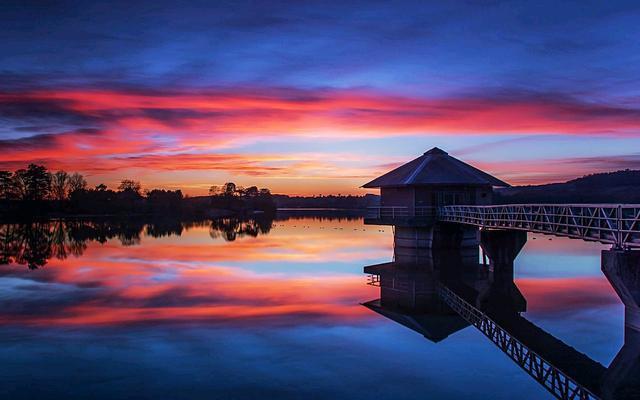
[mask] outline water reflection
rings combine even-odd
[[[488,256],[489,264],[479,262],[478,247],[460,249],[440,248],[424,252],[417,259],[409,260],[403,255],[393,262],[366,266],[363,271],[369,275],[369,284],[380,288],[380,298],[362,304],[381,315],[419,333],[432,342],[436,343],[469,326],[474,326],[555,397],[562,399],[576,398],[581,399],[640,399],[640,331],[625,325],[624,344],[608,368],[533,323],[521,314],[527,310],[527,302],[514,280],[514,261],[526,241],[526,234],[519,232],[497,231],[483,231],[481,245],[484,255]]]
[[[234,230],[251,231],[228,242],[224,234],[210,236],[211,220],[190,223],[112,222],[108,226],[67,223],[65,243],[88,237],[79,258],[67,247],[67,259],[57,259],[53,249],[45,268],[31,270],[22,265],[0,266],[0,361],[5,367],[0,375],[0,398],[15,399],[52,398],[129,398],[252,399],[257,397],[284,398],[414,399],[428,392],[430,398],[481,399],[545,398],[543,389],[521,372],[463,319],[443,305],[421,297],[412,304],[411,296],[385,297],[384,312],[395,302],[395,317],[439,343],[435,344],[360,305],[363,301],[376,297],[379,288],[363,284],[362,265],[387,261],[394,245],[390,229],[363,226],[361,218],[325,219],[296,217],[274,220],[268,235],[233,224]],[[619,322],[617,298],[604,278],[576,275],[549,276],[537,274],[516,281],[527,300],[528,318],[535,314],[533,321],[571,344],[576,339],[562,331],[584,322],[600,322],[588,336],[600,338],[577,346],[608,366],[622,338],[608,333]],[[462,274],[478,294],[491,287],[491,267],[479,265],[476,253],[435,258],[428,269],[409,273],[401,282],[428,282],[424,287],[416,284],[416,292],[436,290],[432,279],[446,280],[446,273]],[[548,241],[537,240],[535,251],[520,256],[531,260]],[[577,254],[575,241],[565,240],[566,254]],[[598,250],[590,249],[589,257],[598,257]],[[496,297],[485,296],[487,305]]]
[[[122,246],[132,246],[139,245],[143,235],[155,238],[180,236],[184,230],[196,227],[208,227],[210,237],[214,239],[221,238],[229,242],[245,236],[254,237],[268,233],[273,225],[273,218],[265,217],[242,220],[234,218],[185,222],[173,219],[146,221],[129,220],[125,221],[115,220],[77,220],[35,221],[26,223],[0,224],[0,264],[15,264],[26,265],[30,269],[36,269],[45,265],[52,257],[62,261],[71,255],[77,257],[81,256],[87,248],[87,243],[93,241],[104,244],[111,239],[117,238]]]

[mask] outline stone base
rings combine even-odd
[[[477,247],[479,244],[479,233],[478,228],[469,226],[450,224],[437,224],[430,227],[396,227],[394,233],[394,248],[412,248],[423,249],[442,248],[455,249],[469,247]]]
[[[448,224],[437,224],[430,227],[418,228],[396,227],[394,233],[394,258],[396,262],[408,262],[433,265],[444,259],[460,264],[473,263],[477,264],[479,257],[479,232],[477,228]],[[446,253],[451,256],[442,256]]]

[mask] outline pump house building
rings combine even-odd
[[[493,187],[506,187],[510,185],[493,176],[455,158],[439,148],[435,147],[419,157],[367,183],[363,188],[380,188],[380,207],[373,208],[373,213],[367,218],[366,223],[396,225],[400,223],[421,225],[432,220],[437,207],[447,205],[487,205],[492,203]]]

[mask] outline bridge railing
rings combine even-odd
[[[484,313],[463,299],[446,286],[440,284],[438,288],[440,298],[453,310],[487,337],[524,370],[558,399],[567,400],[595,400],[599,397],[521,342]]]
[[[399,219],[413,217],[435,217],[437,212],[437,207],[416,207],[394,206],[378,206],[376,207],[367,207],[367,218],[386,219]]]
[[[640,247],[640,205],[585,204],[581,205],[549,204],[516,204],[512,205],[476,206],[445,206],[438,208],[438,221],[453,222],[479,226],[512,229],[576,238],[610,244],[618,248]]]

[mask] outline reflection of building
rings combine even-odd
[[[365,267],[364,271],[372,276],[371,281],[380,286],[380,299],[363,304],[368,308],[423,335],[434,342],[438,342],[469,325],[473,325],[533,378],[558,399],[640,399],[640,332],[628,324],[625,333],[625,344],[608,368],[568,345],[524,318],[521,314],[526,308],[526,302],[513,280],[513,266],[515,258],[526,240],[526,234],[512,231],[482,231],[481,244],[490,261],[489,267],[460,254],[455,255],[455,250],[433,249],[417,263],[395,262]],[[636,294],[625,285],[624,294],[631,297]],[[609,276],[615,271],[609,266]]]
[[[469,325],[468,323],[454,312],[439,299],[436,272],[427,265],[392,262],[365,267],[365,273],[370,274],[372,278],[370,283],[380,287],[380,298],[363,304],[370,309],[421,334],[433,342],[439,342],[451,334]]]

